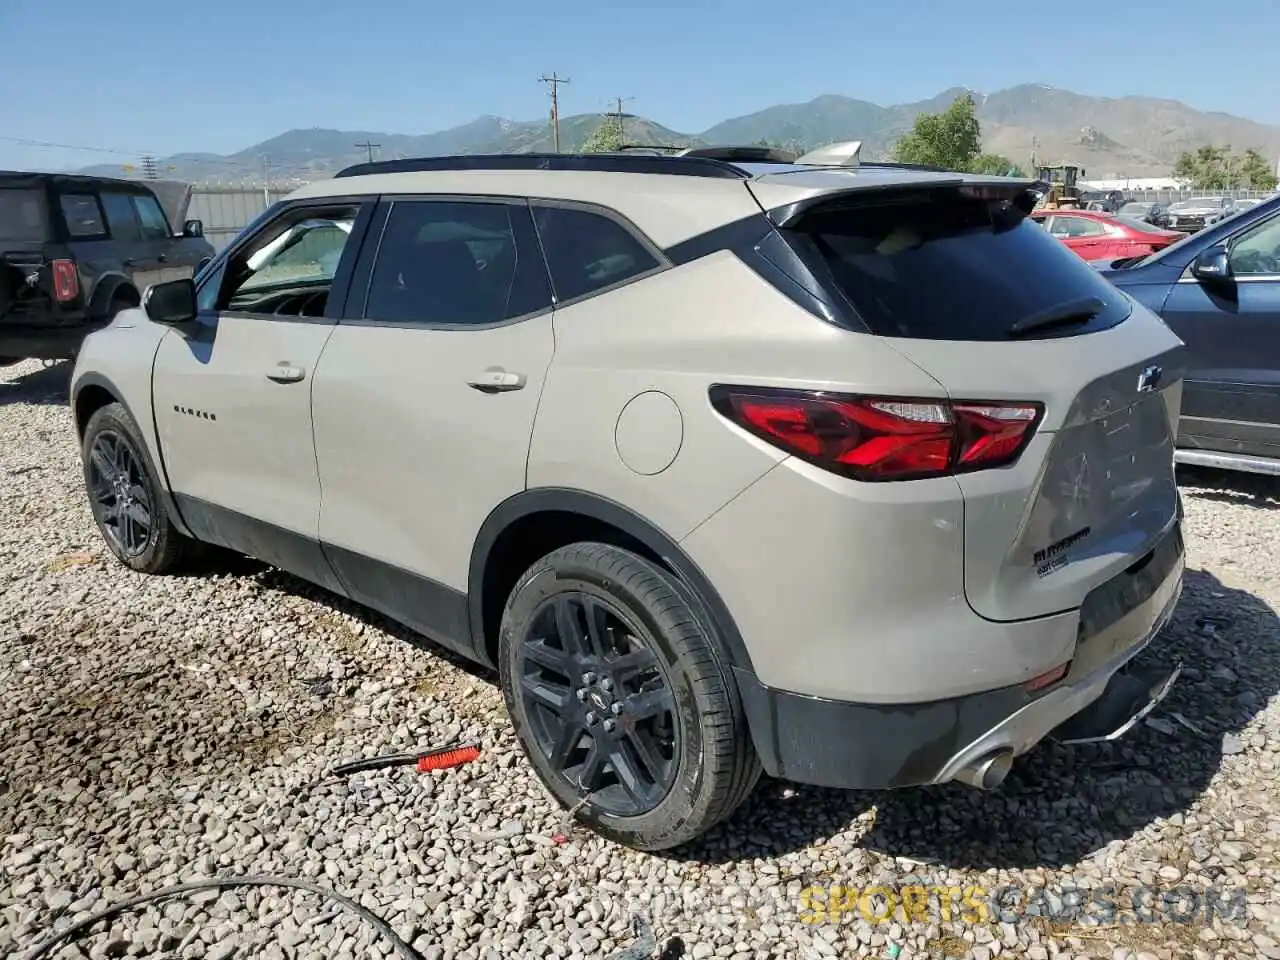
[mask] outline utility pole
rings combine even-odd
[[[552,130],[554,152],[559,153],[560,149],[559,115],[558,108],[558,86],[563,83],[570,83],[569,78],[560,78],[554,70],[550,76],[542,75],[538,81],[549,84],[550,88],[551,110],[550,114]]]
[[[1032,139],[1031,164],[1033,171],[1037,169],[1037,154],[1039,143],[1038,137],[1033,136]]]
[[[367,153],[368,162],[373,162],[373,150],[382,146],[380,143],[372,143],[367,141],[355,144],[358,148],[366,149]]]
[[[270,174],[268,162],[268,157],[261,154],[260,158],[263,174],[263,197],[265,206],[269,207],[271,203],[270,194]]]
[[[141,163],[145,179],[154,181],[158,179],[157,159],[153,156],[148,155],[142,158]]]
[[[636,99],[633,97],[619,97],[613,98],[613,102],[616,106],[616,111],[607,115],[614,117],[617,123],[617,131],[620,143],[625,140],[625,127],[623,107],[624,103]]]

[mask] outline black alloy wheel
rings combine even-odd
[[[143,467],[127,438],[114,430],[105,429],[97,433],[90,448],[87,469],[92,509],[110,546],[124,559],[136,558],[146,551],[153,537],[153,506]]]
[[[557,803],[579,821],[610,840],[646,851],[672,849],[696,838],[730,815],[754,787],[761,771],[729,662],[696,594],[656,562],[618,545],[584,541],[558,547],[534,563],[516,582],[505,602],[496,652],[504,698],[518,738],[531,767]]]
[[[534,612],[519,648],[517,676],[531,735],[553,771],[565,778],[577,794],[589,797],[599,811],[623,817],[639,816],[656,808],[670,791],[678,766],[679,734],[675,700],[662,665],[639,629],[610,600],[582,591],[567,591],[552,595]]]

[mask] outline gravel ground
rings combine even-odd
[[[0,372],[0,955],[25,949],[104,905],[176,883],[214,876],[268,874],[312,879],[370,906],[427,957],[603,956],[635,942],[633,911],[649,920],[660,945],[677,936],[691,957],[1096,957],[1280,957],[1280,789],[1280,630],[1280,483],[1201,472],[1184,477],[1190,565],[1184,602],[1161,644],[1143,656],[1184,659],[1188,670],[1162,710],[1120,744],[1082,748],[1045,745],[1023,760],[1000,792],[986,795],[957,786],[883,794],[847,793],[766,782],[732,821],[689,850],[662,857],[635,853],[568,826],[519,755],[492,678],[433,652],[400,628],[249,560],[202,577],[145,578],[111,561],[89,518],[65,395],[69,370],[28,363]],[[388,954],[391,948],[372,930],[313,894],[266,888],[215,892],[135,910],[61,952],[60,956],[339,958]],[[421,776],[404,768],[335,779],[326,773],[336,761],[450,741],[478,737],[484,755],[470,766]],[[880,923],[888,908],[855,890],[882,883],[906,900],[913,884],[961,890]],[[995,895],[1004,913],[960,908],[950,897]],[[824,901],[801,891],[855,888]],[[1195,909],[1207,896],[1220,904],[1215,918]],[[1099,907],[1110,884],[1119,915]]]

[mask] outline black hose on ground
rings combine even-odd
[[[335,902],[367,922],[392,944],[398,954],[406,960],[423,960],[422,956],[398,935],[387,922],[372,911],[346,896],[307,880],[257,875],[219,878],[176,885],[116,903],[48,938],[41,943],[27,956],[25,960],[37,960],[50,954],[58,945],[75,937],[102,921],[112,918],[139,906],[153,902],[211,889],[278,886],[308,891]]]
[[[32,950],[24,960],[40,960],[65,941],[69,941],[101,922],[146,904],[211,889],[276,886],[308,891],[337,903],[367,922],[392,944],[397,953],[405,960],[424,960],[421,954],[395,932],[383,918],[345,895],[306,880],[292,878],[254,875],[211,879],[176,885],[116,903],[47,938]],[[632,918],[637,942],[610,955],[606,960],[646,960],[653,955],[656,945],[650,925],[641,915]],[[684,955],[684,944],[679,938],[672,938],[663,951],[660,960],[676,960]]]

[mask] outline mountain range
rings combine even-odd
[[[1271,160],[1280,155],[1280,128],[1223,113],[1199,111],[1178,101],[1140,97],[1100,98],[1041,85],[1025,84],[989,94],[974,94],[986,152],[1000,154],[1027,168],[1033,155],[1043,164],[1073,163],[1083,167],[1090,178],[1167,175],[1180,153],[1205,145],[1229,145],[1237,151],[1255,147]],[[520,121],[484,115],[462,126],[423,135],[327,129],[295,129],[232,154],[182,153],[157,161],[162,176],[199,181],[318,179],[368,157],[362,143],[375,143],[378,159],[416,156],[551,151],[552,138],[548,120]],[[802,104],[775,105],[745,116],[729,119],[698,133],[680,133],[639,115],[624,116],[625,139],[630,143],[652,145],[747,144],[768,141],[796,149],[842,140],[862,139],[868,158],[883,158],[920,113],[941,111],[966,89],[952,87],[927,100],[886,107],[840,95],[824,95]],[[561,117],[561,149],[576,150],[605,118],[597,113]],[[118,165],[97,165],[84,172],[121,176]]]

